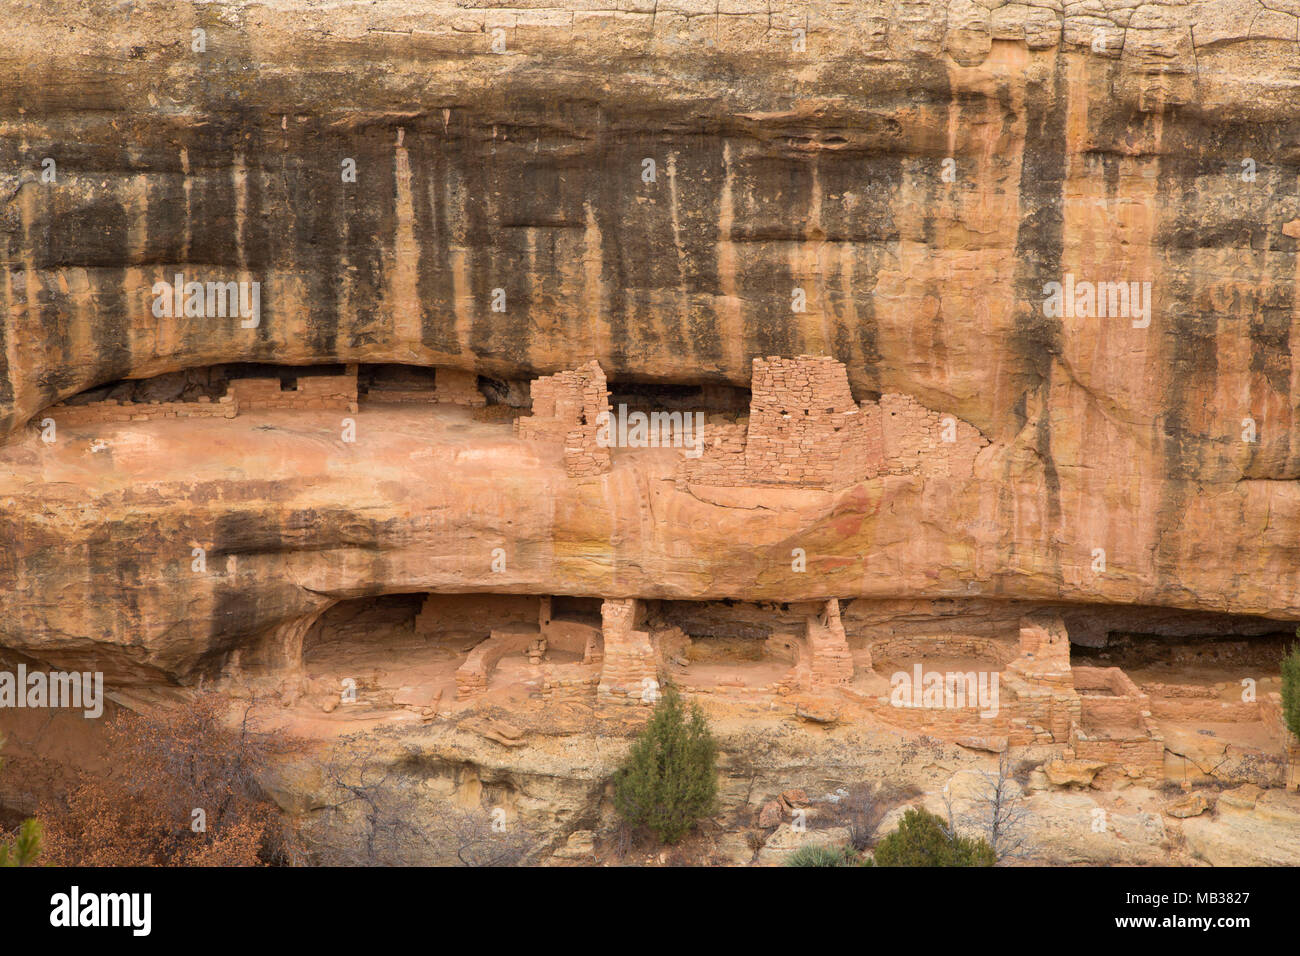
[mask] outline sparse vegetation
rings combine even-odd
[[[892,807],[917,793],[916,789],[892,787],[878,782],[863,782],[852,785],[845,796],[834,806],[833,817],[850,831],[850,847],[859,852],[865,851],[872,846],[877,828]]]
[[[37,865],[41,851],[42,827],[36,819],[27,819],[12,834],[6,835],[0,832],[0,867],[16,867]],[[4,738],[0,736],[0,749],[3,749]],[[0,759],[0,769],[4,762]]]
[[[1003,751],[999,756],[997,773],[980,771],[981,782],[974,798],[971,821],[983,835],[998,860],[1021,856],[1025,851],[1026,828],[1029,818],[1022,786],[1016,781],[1009,751]]]
[[[668,687],[657,704],[649,722],[634,744],[625,762],[614,776],[614,805],[621,818],[631,827],[646,827],[663,843],[676,843],[699,821],[713,812],[717,796],[716,745],[701,710],[694,704],[687,708],[674,688]]]
[[[792,853],[787,859],[785,865],[793,867],[839,867],[864,865],[852,848],[848,846],[805,845]]]
[[[963,838],[950,831],[940,817],[922,808],[913,808],[906,812],[897,830],[884,838],[876,848],[874,855],[876,866],[934,867],[973,866],[993,866],[997,860],[993,850],[983,839]]]
[[[458,807],[445,800],[431,800],[420,792],[419,775],[381,742],[350,742],[337,748],[322,768],[334,798],[324,809],[335,821],[326,831],[326,838],[312,849],[318,863],[334,866],[401,866],[439,864],[479,867],[521,865],[535,848],[534,835],[505,813],[504,808]]]
[[[12,835],[0,837],[0,867],[18,867],[38,865],[41,849],[42,827],[36,819],[27,819]]]
[[[203,690],[184,707],[147,716],[124,711],[106,727],[107,755],[112,769],[105,775],[83,774],[64,800],[50,802],[40,813],[45,822],[44,861],[54,865],[107,866],[249,866],[280,860],[278,813],[255,779],[281,741],[276,735],[254,732],[246,717],[236,729],[225,723],[226,701],[218,694]]]
[[[1284,722],[1292,734],[1300,739],[1300,643],[1296,643],[1283,658],[1281,666],[1281,693]],[[1300,638],[1300,627],[1297,627],[1297,638]]]

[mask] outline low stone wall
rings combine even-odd
[[[487,692],[492,673],[501,659],[508,654],[525,652],[538,637],[539,631],[536,625],[520,624],[498,629],[493,629],[490,636],[471,650],[466,660],[456,671],[457,699],[463,701]]]
[[[348,374],[333,376],[305,376],[297,379],[297,389],[282,389],[280,378],[255,378],[235,379],[230,382],[228,393],[240,410],[335,410],[355,412],[357,408],[357,377],[354,369]]]
[[[1063,743],[1066,736],[1056,737],[1051,730],[1053,698],[1045,696],[1021,698],[1015,690],[999,681],[997,708],[981,709],[977,701],[965,707],[935,707],[895,705],[890,697],[869,697],[850,690],[840,690],[843,694],[863,705],[883,722],[903,730],[930,735],[947,741],[1005,738],[1009,746],[1016,747],[1040,744]]]
[[[598,660],[602,657],[603,640],[601,629],[587,623],[560,618],[549,621],[542,626],[542,634],[549,647],[582,655],[584,662],[590,663]]]
[[[868,646],[871,656],[877,667],[887,671],[892,667],[930,659],[957,658],[971,658],[988,662],[1000,668],[1017,657],[1017,646],[1009,641],[963,635],[946,635],[942,636],[915,636],[893,637],[870,642]]]
[[[235,418],[239,409],[233,401],[224,397],[216,403],[205,397],[195,402],[153,402],[145,403],[106,401],[74,406],[60,404],[50,407],[37,421],[47,416],[53,418],[58,426],[79,426],[112,423],[143,422],[173,418]]]
[[[297,379],[297,390],[281,390],[280,378],[250,378],[229,380],[226,393],[215,402],[205,395],[192,402],[128,402],[108,401],[77,405],[58,404],[50,407],[39,419],[48,415],[59,425],[76,426],[112,423],[143,422],[176,418],[236,418],[241,411],[276,409],[357,411],[357,377],[354,365],[346,374],[333,376],[302,376]]]
[[[1077,732],[1071,735],[1070,746],[1076,760],[1106,763],[1107,767],[1099,774],[1097,782],[1104,785],[1119,777],[1142,778],[1149,780],[1161,780],[1164,775],[1164,743],[1161,735],[1149,729],[1126,737],[1110,736],[1106,737],[1092,736]]]
[[[539,689],[533,696],[552,703],[589,703],[595,696],[600,676],[594,669],[591,673],[580,676],[569,676],[561,677],[550,674],[544,674],[540,682]]]
[[[367,402],[377,404],[402,404],[435,405],[439,403],[436,390],[431,388],[371,388],[366,395]]]
[[[1080,725],[1085,731],[1099,730],[1109,732],[1125,729],[1140,732],[1145,727],[1144,716],[1150,712],[1150,699],[1118,668],[1073,667],[1074,690],[1079,693],[1081,702]]]
[[[1212,686],[1151,683],[1142,685],[1141,690],[1150,699],[1150,710],[1154,718],[1191,721],[1234,722],[1252,722],[1261,720],[1261,701],[1224,701],[1220,699],[1218,689]]]

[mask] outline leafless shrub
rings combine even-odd
[[[327,865],[356,866],[387,865],[391,866],[426,865],[433,861],[454,861],[464,866],[510,866],[520,864],[536,846],[531,834],[517,825],[507,827],[503,811],[456,807],[448,804],[432,808],[418,791],[418,781],[401,762],[369,743],[335,750],[324,766],[324,774],[335,798],[323,809],[335,817],[327,833],[329,842],[316,848],[316,857]]]
[[[849,787],[847,795],[836,804],[833,819],[838,824],[848,828],[851,847],[860,852],[870,848],[874,842],[874,835],[881,822],[893,807],[915,795],[916,788],[892,786],[876,781],[858,783]]]
[[[452,852],[461,865],[472,867],[517,866],[525,859],[531,848],[531,842],[527,833],[517,828],[509,830],[498,824],[489,813],[479,810],[447,807],[432,819],[431,826],[443,846]]]
[[[1012,760],[1008,751],[1003,751],[999,756],[997,772],[979,771],[980,780],[975,793],[970,821],[982,834],[999,860],[1023,856],[1025,852],[1025,830],[1030,814],[1025,804],[1024,791],[1015,782]],[[951,806],[949,803],[949,819],[952,824]]]

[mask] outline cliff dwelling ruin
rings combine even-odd
[[[0,26],[0,354],[0,854],[24,819],[73,799],[81,773],[112,782],[115,720],[249,722],[294,742],[262,767],[259,798],[302,846],[297,862],[350,864],[374,805],[398,818],[528,831],[530,862],[558,865],[700,862],[777,865],[829,848],[858,864],[917,806],[943,818],[996,776],[1038,813],[1033,861],[1065,865],[1300,865],[1300,747],[1287,661],[1300,635],[1300,136],[1299,5],[1200,0],[1158,5],[919,2],[470,4],[443,0],[117,3],[40,0]],[[671,689],[715,734],[717,807],[678,844],[644,848],[623,828],[618,772]],[[7,674],[102,678],[105,716],[8,705]],[[882,815],[865,839],[849,817],[877,787]],[[424,845],[391,862],[465,862]]]
[[[481,548],[478,589],[464,587],[464,568],[450,568],[443,589],[415,587],[424,572],[407,562],[388,578],[367,571],[369,596],[349,596],[320,563],[295,571],[270,555],[266,573],[319,578],[311,609],[209,659],[233,693],[273,696],[314,721],[375,719],[424,722],[491,702],[495,707],[561,703],[598,710],[654,704],[667,684],[749,708],[787,707],[814,719],[855,718],[988,750],[1059,745],[1066,759],[1087,768],[1087,779],[1159,781],[1176,762],[1184,775],[1208,776],[1166,743],[1209,721],[1219,739],[1252,756],[1262,782],[1279,782],[1288,744],[1282,720],[1275,651],[1282,626],[1263,617],[985,599],[810,599],[777,593],[769,600],[545,593],[527,579],[504,585],[515,559],[506,547]],[[213,418],[213,428],[324,436],[340,448],[372,429],[426,437],[433,445],[404,452],[414,461],[452,449],[458,461],[472,460],[478,445],[554,470],[552,480],[600,485],[624,475],[659,509],[760,507],[772,489],[799,496],[795,506],[830,514],[860,487],[951,488],[975,482],[980,454],[994,449],[977,427],[904,394],[880,393],[855,400],[843,365],[827,356],[754,359],[749,389],[623,382],[611,387],[598,361],[535,378],[529,383],[478,376],[453,368],[367,363],[306,367],[230,363],[105,385],[48,408],[33,418],[111,451],[123,430]],[[1199,668],[1200,650],[1165,674],[1125,634],[1147,622],[1159,641],[1204,648],[1214,665]],[[793,575],[817,565],[816,536],[785,552]],[[205,556],[237,580],[238,551]]]

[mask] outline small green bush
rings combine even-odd
[[[0,832],[0,867],[20,867],[37,865],[37,860],[41,852],[42,826],[36,819],[27,819],[14,833],[7,835]],[[4,748],[4,738],[0,735],[0,749]],[[0,767],[4,762],[0,760]]]
[[[713,813],[717,794],[716,745],[699,706],[692,704],[688,712],[675,688],[666,689],[647,724],[614,779],[614,805],[621,818],[631,827],[646,827],[663,843],[676,843],[700,820]]]
[[[1289,653],[1283,657],[1281,668],[1281,692],[1284,722],[1292,734],[1300,739],[1300,642],[1293,645]],[[1297,628],[1297,637],[1300,638],[1300,628]]]
[[[787,859],[785,865],[793,867],[840,867],[861,865],[851,846],[805,845],[793,852]]]
[[[42,829],[38,821],[34,819],[27,819],[12,836],[0,836],[0,867],[22,867],[36,865],[40,852]]]
[[[877,846],[874,855],[876,866],[936,867],[993,866],[996,861],[995,853],[985,840],[950,836],[941,818],[921,808],[914,808],[906,812],[897,830],[884,838]]]

